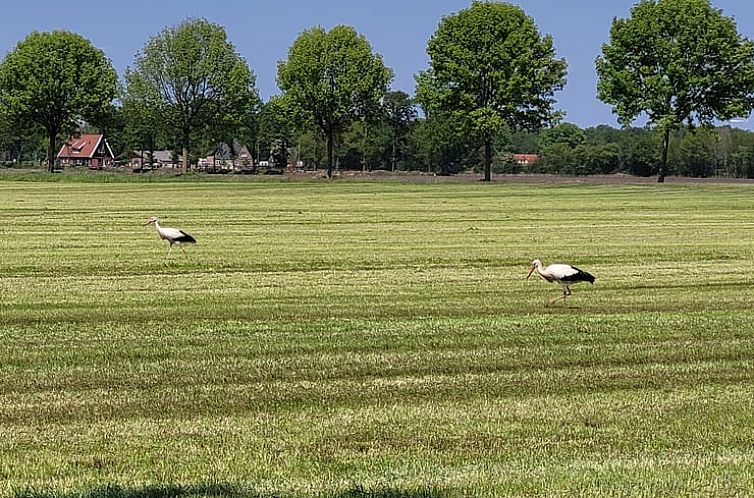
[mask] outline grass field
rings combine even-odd
[[[248,182],[69,183],[0,181],[0,493],[7,496],[142,498],[173,496],[283,497],[636,496],[754,496],[754,185],[565,185]],[[533,258],[573,263],[597,276],[597,284],[576,286],[566,306],[546,306],[560,289],[538,279],[524,280]],[[165,259],[166,248],[145,220],[152,215],[193,234],[200,243]]]

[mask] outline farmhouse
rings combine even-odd
[[[198,166],[200,170],[215,172],[240,172],[253,169],[254,165],[254,158],[247,147],[234,140],[233,145],[233,149],[226,143],[218,144],[213,154],[209,155],[205,158],[199,159]]]
[[[74,166],[81,165],[86,166],[92,169],[100,169],[106,166],[111,166],[114,159],[114,155],[107,141],[102,134],[81,134],[81,135],[70,138],[61,148],[57,156],[58,161],[61,166],[71,165]]]
[[[521,165],[530,165],[538,163],[538,155],[534,154],[512,154],[512,157],[515,162]]]
[[[143,150],[133,150],[130,162],[132,169],[136,170],[162,168],[166,167],[170,168],[179,167],[179,161],[175,160],[175,154],[169,150],[157,150],[153,151]]]
[[[249,150],[246,146],[242,146],[238,152],[234,162],[236,167],[248,167],[249,165],[253,165],[254,158],[253,157]]]

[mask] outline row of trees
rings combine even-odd
[[[567,63],[556,57],[553,38],[540,34],[533,20],[519,7],[509,3],[473,1],[470,7],[443,19],[428,43],[429,67],[418,74],[415,96],[388,90],[393,74],[363,36],[348,26],[306,29],[291,45],[287,59],[278,63],[277,82],[282,94],[262,103],[255,88],[255,74],[230,43],[223,28],[204,19],[189,20],[164,30],[146,43],[121,83],[105,54],[78,35],[68,32],[32,33],[4,58],[0,69],[0,145],[19,154],[44,131],[50,169],[60,139],[87,125],[105,132],[120,150],[168,148],[180,152],[186,170],[192,154],[207,153],[220,141],[233,146],[234,139],[250,145],[258,159],[272,155],[287,163],[289,153],[316,165],[323,162],[330,176],[335,166],[390,169],[428,169],[447,174],[471,167],[481,169],[487,181],[495,167],[501,171],[515,169],[506,152],[539,152],[543,159],[535,168],[571,173],[626,171],[641,174],[657,173],[661,182],[670,166],[677,172],[708,174],[721,168],[675,165],[680,149],[703,154],[724,135],[707,129],[714,120],[748,116],[754,106],[754,44],[739,34],[733,21],[705,0],[642,0],[633,7],[630,18],[613,20],[610,38],[596,60],[599,98],[611,105],[626,130],[600,128],[584,131],[562,123],[554,95],[566,84]],[[749,145],[730,139],[732,153],[708,155],[704,161],[744,161]],[[632,130],[628,127],[643,114],[648,122],[647,130]],[[671,147],[671,138],[679,139],[679,146]],[[633,146],[624,148],[626,136]]]
[[[526,133],[517,133],[503,141],[510,150],[520,150],[539,154],[540,160],[537,164],[522,166],[511,160],[511,155],[501,155],[495,165],[499,172],[524,172],[581,175],[622,173],[640,176],[658,175],[662,162],[662,135],[648,128],[634,128],[616,129],[605,125],[584,129],[569,123],[561,123],[538,134]],[[724,126],[716,128],[701,128],[693,131],[684,126],[671,132],[665,168],[668,174],[683,176],[704,177],[737,177],[754,178],[754,132]]]
[[[492,173],[529,173],[583,175],[622,173],[639,176],[657,176],[661,160],[661,135],[649,128],[630,128],[618,129],[605,125],[583,129],[569,123],[562,123],[537,132],[519,131],[512,133],[504,132],[493,137]],[[355,122],[336,140],[334,154],[335,167],[342,170],[377,170],[429,172],[439,174],[452,174],[471,170],[481,172],[483,165],[483,143],[460,132],[451,124],[414,117],[400,122],[402,128],[395,132],[388,121],[381,121],[366,131],[361,122]],[[715,176],[754,178],[754,132],[724,126],[716,128],[702,128],[692,131],[683,126],[671,134],[666,170],[669,175],[706,177]],[[278,119],[274,99],[261,107],[257,142],[260,158],[273,157],[275,170],[300,160],[314,169],[326,169],[326,144],[322,137],[311,131],[300,132]],[[47,141],[42,132],[38,131],[24,136],[0,133],[0,151],[5,151],[6,158],[24,156],[32,159],[45,156]],[[111,128],[110,141],[116,152],[127,153],[125,129]],[[538,154],[538,163],[523,165],[514,160],[513,153]],[[193,142],[197,155],[212,149],[216,144],[205,138]],[[168,141],[151,146],[178,150],[178,142]],[[408,97],[404,92],[390,92],[387,97],[407,101]]]

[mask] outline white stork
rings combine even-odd
[[[169,248],[167,256],[170,256],[173,244],[178,244],[186,257],[188,257],[181,244],[196,243],[196,240],[189,234],[179,229],[160,226],[158,217],[150,217],[144,225],[153,224],[162,240],[167,240],[169,244]]]
[[[531,276],[534,271],[547,282],[558,282],[563,288],[563,295],[550,300],[550,305],[562,299],[565,304],[567,296],[571,295],[570,285],[580,282],[585,282],[594,283],[595,277],[589,273],[568,264],[554,264],[544,267],[540,260],[536,259],[532,262],[527,279]]]

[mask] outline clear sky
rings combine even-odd
[[[470,4],[470,0],[173,0],[70,0],[63,2],[52,0],[26,0],[13,3],[13,9],[3,8],[0,26],[0,53],[5,54],[30,32],[64,29],[79,33],[105,52],[121,76],[151,36],[188,18],[203,17],[224,26],[237,51],[248,61],[257,78],[257,85],[263,100],[279,92],[275,81],[277,61],[286,59],[288,48],[301,31],[317,25],[329,28],[338,24],[349,24],[365,36],[395,74],[393,89],[414,93],[414,74],[427,67],[426,43],[443,16],[457,12]],[[541,32],[553,36],[558,54],[569,62],[568,83],[563,91],[557,94],[558,108],[566,112],[566,121],[585,127],[601,124],[618,125],[610,108],[596,99],[596,77],[594,61],[608,37],[613,17],[627,17],[635,0],[513,0],[535,20]],[[740,33],[754,40],[754,0],[713,0],[713,4],[727,15],[735,18]],[[754,118],[734,125],[754,130]]]

